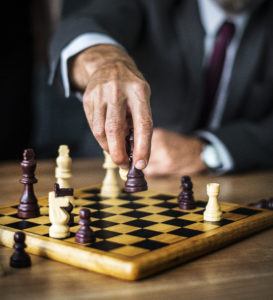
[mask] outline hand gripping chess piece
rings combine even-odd
[[[64,238],[69,237],[70,233],[69,227],[68,224],[70,217],[69,213],[65,210],[65,207],[68,207],[72,196],[63,194],[63,190],[71,190],[69,189],[59,189],[58,183],[57,185],[56,183],[54,187],[55,191],[53,192],[49,192],[49,218],[52,225],[50,227],[49,232],[49,236],[53,238],[61,239]]]
[[[208,203],[205,210],[204,215],[204,221],[215,222],[219,222],[222,218],[222,212],[220,208],[220,203],[219,205],[218,197],[220,189],[220,185],[217,183],[209,183],[207,186],[207,193],[209,197]]]
[[[131,193],[143,191],[147,190],[147,183],[144,177],[142,170],[137,169],[134,165],[133,159],[134,141],[134,133],[132,127],[129,134],[126,138],[127,146],[127,153],[129,157],[130,167],[127,176],[127,180],[125,183],[125,192]]]
[[[14,254],[11,256],[10,261],[10,266],[16,268],[21,268],[30,267],[31,265],[31,261],[30,256],[26,253],[24,249],[26,248],[25,239],[25,234],[22,232],[16,232],[14,235],[14,242],[15,242],[13,247],[15,250]]]
[[[103,168],[106,169],[106,174],[102,184],[101,191],[101,196],[110,197],[117,197],[119,194],[121,189],[119,184],[118,179],[116,172],[117,166],[112,160],[110,155],[105,151],[103,151],[105,158],[104,165],[103,163]]]
[[[56,167],[55,171],[55,175],[58,185],[59,183],[60,188],[69,188],[70,184],[69,180],[72,176],[71,169],[72,160],[70,156],[69,155],[69,149],[67,145],[61,145],[58,150],[59,154],[59,155],[56,160],[57,167]]]
[[[34,158],[35,155],[33,149],[26,149],[23,154],[23,160],[21,164],[23,175],[20,181],[20,183],[24,184],[24,191],[22,196],[20,200],[20,203],[18,207],[18,218],[34,218],[40,216],[39,207],[37,203],[37,199],[34,193],[33,184],[37,183],[38,180],[35,177],[36,162]]]

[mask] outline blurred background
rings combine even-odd
[[[11,1],[5,2],[5,10],[9,15],[12,11],[12,17],[9,24],[5,18],[1,17],[2,29],[1,82],[0,87],[1,91],[0,130],[1,137],[0,160],[21,159],[23,150],[30,147],[34,148],[37,158],[57,157],[57,150],[60,143],[69,145],[72,157],[101,156],[101,150],[91,134],[83,111],[81,102],[72,95],[69,99],[65,98],[61,83],[58,79],[52,87],[48,85],[49,70],[48,49],[51,37],[61,18],[85,4],[89,0],[28,0],[16,2]]]

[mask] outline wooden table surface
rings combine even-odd
[[[273,299],[273,227],[239,242],[185,264],[143,280],[135,282],[128,282],[83,270],[67,265],[36,256],[31,255],[32,267],[28,269],[10,269],[9,264],[9,259],[14,250],[0,246],[0,261],[6,271],[6,275],[0,278],[0,299],[133,299],[228,299]],[[206,199],[206,183],[211,182],[217,182],[221,184],[220,200],[244,204],[273,196],[273,171],[265,171],[244,174],[219,176],[212,175],[192,176],[195,198]],[[18,182],[21,176],[21,170],[18,162],[0,163],[0,205],[16,201],[20,198],[23,187]],[[73,177],[72,182],[75,188],[101,183],[105,171],[101,168],[102,160],[73,160]],[[35,186],[36,196],[46,195],[52,189],[54,182],[54,172],[55,164],[54,160],[38,161],[36,174],[39,181]],[[179,193],[180,178],[161,178],[147,178],[149,188],[157,191]]]

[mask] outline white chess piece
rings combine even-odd
[[[51,191],[53,192],[49,192],[49,218],[52,225],[50,227],[49,232],[49,236],[55,238],[65,238],[69,236],[70,234],[68,223],[70,217],[66,210],[64,210],[64,207],[68,207],[72,196],[56,197],[55,196],[55,192]]]
[[[102,184],[101,191],[101,195],[107,197],[117,197],[119,194],[121,189],[119,184],[118,179],[116,172],[117,166],[112,160],[110,156],[107,152],[104,151],[105,161],[102,167],[106,169],[106,174]]]
[[[119,172],[120,178],[124,181],[128,180],[127,179],[127,175],[129,171],[129,169],[125,169],[119,168]]]
[[[204,214],[204,221],[215,222],[217,222],[221,220],[222,218],[222,213],[218,199],[218,197],[220,189],[220,185],[217,183],[209,183],[207,186],[207,193],[209,197],[207,206],[206,207]]]
[[[59,154],[59,155],[56,160],[57,166],[55,170],[55,176],[60,187],[61,188],[71,188],[69,180],[72,176],[71,169],[72,160],[70,156],[69,155],[69,149],[67,145],[61,145],[58,150]]]

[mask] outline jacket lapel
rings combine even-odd
[[[202,68],[204,52],[204,40],[205,32],[200,20],[198,4],[196,0],[189,0],[185,1],[181,1],[181,5],[177,10],[177,14],[175,18],[175,26],[180,49],[183,62],[185,75],[187,83],[185,97],[187,99],[183,99],[183,105],[190,105],[191,116],[189,119],[188,128],[194,129],[196,123],[201,109],[203,79]]]
[[[266,36],[265,23],[265,18],[261,21],[260,15],[259,17],[257,12],[250,19],[247,27],[245,32],[243,36],[235,59],[234,66],[232,71],[231,78],[229,85],[229,93],[225,110],[222,122],[224,123],[229,120],[233,119],[238,112],[242,103],[245,98],[249,88],[251,84],[254,80],[255,74],[260,63],[260,60],[262,56],[262,52],[264,48],[264,44]]]

